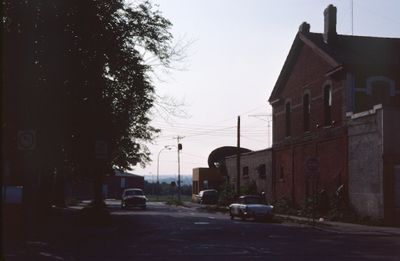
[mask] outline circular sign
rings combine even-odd
[[[17,141],[18,143],[18,149],[21,150],[34,150],[36,145],[36,138],[35,131],[31,130],[26,130],[24,131],[18,131]]]

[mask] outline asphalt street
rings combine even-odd
[[[376,234],[360,235],[349,233],[338,233],[316,229],[311,226],[291,223],[267,223],[248,220],[244,221],[238,219],[230,220],[228,214],[201,212],[198,208],[168,206],[162,203],[149,203],[148,208],[144,210],[135,209],[123,210],[119,208],[119,201],[107,202],[112,215],[112,225],[104,227],[77,226],[74,222],[64,221],[62,227],[48,224],[51,228],[47,232],[20,245],[15,245],[7,248],[6,260],[399,260],[400,254],[400,237]]]

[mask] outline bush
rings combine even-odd
[[[250,181],[250,182],[241,187],[241,194],[244,195],[256,195],[258,194],[256,182],[253,180]]]
[[[279,199],[274,203],[274,211],[277,213],[285,214],[290,215],[294,215],[298,214],[296,209],[294,209],[291,200],[288,199],[284,197]]]
[[[166,202],[164,202],[168,205],[183,206],[184,205],[182,201],[181,201],[176,198],[172,198],[168,200]]]
[[[221,187],[220,189],[219,196],[218,204],[223,206],[227,206],[234,202],[235,198],[235,192],[232,185],[227,182],[225,182]]]

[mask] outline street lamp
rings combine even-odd
[[[158,201],[159,193],[159,158],[162,151],[167,150],[171,150],[171,147],[173,146],[167,145],[159,151],[157,158],[157,180],[156,184],[157,188],[157,199]]]

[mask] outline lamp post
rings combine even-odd
[[[157,158],[157,176],[156,187],[157,193],[156,191],[157,195],[157,201],[159,198],[159,158],[162,151],[167,150],[171,150],[171,146],[167,145],[159,151]]]

